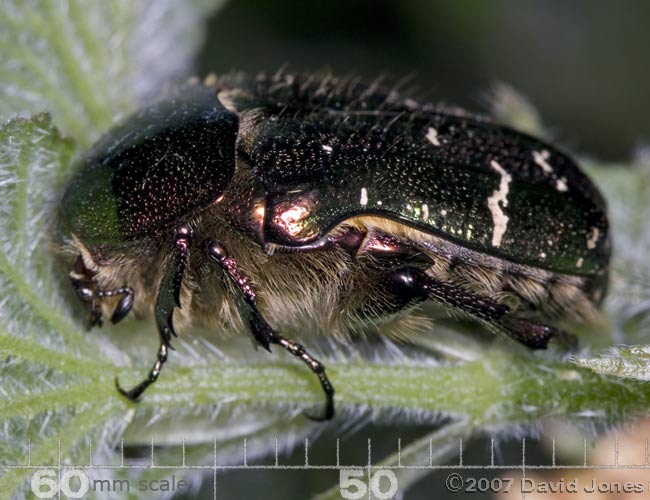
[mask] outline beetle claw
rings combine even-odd
[[[141,399],[141,395],[145,388],[138,390],[142,384],[139,385],[130,390],[126,390],[122,388],[119,382],[119,379],[116,375],[115,380],[115,384],[116,388],[120,394],[130,401],[134,403],[138,403]]]
[[[303,411],[303,415],[310,420],[317,422],[322,422],[330,420],[333,418],[335,412],[334,409],[333,399],[328,397],[324,410],[321,415],[315,415],[310,413],[306,411]]]
[[[138,402],[141,396],[148,387],[156,381],[164,364],[167,359],[169,345],[164,342],[160,345],[157,355],[157,358],[146,379],[143,380],[129,391],[122,388],[117,377],[115,379],[115,384],[119,393],[128,399],[133,402]]]

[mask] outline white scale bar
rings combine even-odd
[[[179,465],[143,465],[135,464],[123,465],[95,464],[91,465],[85,464],[61,464],[61,469],[108,470],[141,470],[145,469],[160,470],[164,469],[171,470],[211,470],[215,468],[219,470],[333,470],[363,468],[400,470],[405,469],[421,470],[425,469],[436,470],[514,470],[523,468],[521,464],[499,465],[465,465],[461,466],[455,465],[366,465],[276,465],[255,464],[241,465],[189,465],[183,466]],[[525,464],[525,470],[621,470],[625,469],[634,470],[650,470],[650,466],[642,464],[620,465],[609,464],[595,465],[533,465]],[[0,465],[0,470],[16,469],[21,470],[38,470],[46,468],[58,468],[58,464],[26,465]]]
[[[490,451],[490,466],[493,467],[494,467],[495,463],[494,450],[494,438],[491,438]]]
[[[213,465],[212,469],[213,471],[213,500],[217,500],[217,473],[218,469],[217,456],[217,441],[215,437],[213,444]]]
[[[522,439],[522,461],[521,465],[522,477],[522,481],[525,479],[526,475],[526,464],[525,460],[526,452],[526,441],[525,439],[526,438]],[[525,500],[526,496],[526,492],[522,491],[522,500]]]
[[[100,464],[94,463],[92,441],[89,442],[88,464],[63,464],[61,442],[57,443],[57,459],[55,464],[32,464],[31,439],[27,443],[27,459],[25,464],[7,465],[0,466],[0,470],[38,470],[42,468],[96,470],[142,470],[146,469],[167,470],[215,470],[214,480],[216,483],[216,471],[239,470],[334,470],[353,468],[382,469],[443,470],[521,470],[523,474],[530,470],[618,470],[622,469],[633,470],[650,470],[650,448],[648,439],[645,440],[644,464],[619,464],[620,451],[618,437],[614,441],[614,463],[608,464],[588,465],[587,454],[587,440],[583,439],[583,464],[561,465],[556,464],[556,446],[555,439],[552,440],[552,449],[551,464],[532,465],[526,463],[526,440],[522,438],[522,459],[520,463],[499,465],[495,464],[494,438],[490,443],[490,457],[489,464],[468,465],[463,463],[463,439],[459,438],[459,460],[457,465],[443,465],[433,464],[433,441],[429,440],[429,457],[428,464],[416,465],[403,465],[401,458],[401,437],[397,442],[397,465],[372,465],[372,440],[367,440],[367,465],[340,465],[340,440],[336,439],[336,463],[332,465],[313,465],[309,463],[309,439],[304,440],[304,464],[297,465],[279,464],[278,439],[275,440],[275,456],[273,465],[248,463],[247,440],[243,438],[243,464],[221,465],[217,463],[217,441],[214,439],[213,465],[194,465],[186,463],[186,454],[185,439],[181,443],[182,455],[181,464],[173,465],[156,465],[155,460],[155,443],[152,437],[151,442],[150,460],[148,464],[129,464],[125,462],[124,451],[124,440],[120,441],[120,465]]]

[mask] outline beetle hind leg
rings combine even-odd
[[[545,324],[518,317],[508,314],[497,323],[497,328],[505,333],[511,338],[532,349],[546,349],[550,340],[554,339],[558,340],[560,344],[566,351],[573,352],[577,350],[578,346],[577,337],[564,331]]]
[[[470,292],[455,284],[438,280],[428,275],[422,270],[412,267],[405,267],[392,272],[387,279],[387,285],[397,292],[410,296],[433,300],[445,306],[461,311],[486,324],[489,328],[497,330],[532,349],[546,349],[551,339],[558,339],[568,350],[573,350],[578,346],[574,336],[548,325],[519,317],[513,314],[508,306]]]

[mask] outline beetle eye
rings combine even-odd
[[[96,145],[87,157],[84,167],[72,181],[66,192],[63,202],[64,213],[72,231],[86,242],[113,242],[155,232],[186,217],[195,210],[206,207],[218,200],[233,176],[235,165],[235,143],[238,131],[238,118],[220,103],[213,90],[202,87],[190,87],[178,96],[145,109],[115,128]]]

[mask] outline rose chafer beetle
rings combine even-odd
[[[214,79],[209,84],[189,86],[170,98],[141,111],[113,129],[95,145],[71,181],[62,200],[64,239],[75,260],[70,276],[74,289],[89,311],[91,325],[100,324],[105,314],[117,323],[131,311],[154,318],[160,337],[160,349],[148,377],[131,390],[117,389],[134,401],[158,378],[177,328],[200,326],[223,332],[249,332],[266,350],[277,344],[305,362],[319,379],[327,399],[322,419],[334,416],[334,390],[321,363],[301,345],[284,336],[297,331],[345,338],[385,324],[388,335],[407,336],[417,329],[409,312],[428,299],[473,319],[532,348],[545,348],[552,337],[571,342],[562,325],[595,320],[607,285],[610,245],[605,202],[597,189],[569,157],[552,146],[507,127],[453,108],[418,103],[381,87],[329,76],[282,74],[251,76],[236,74]]]

